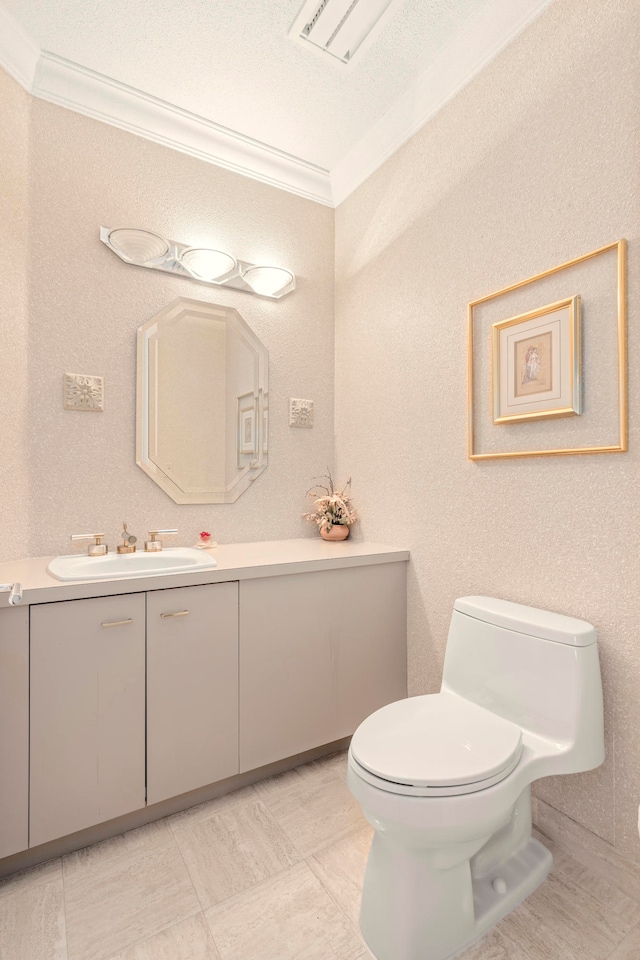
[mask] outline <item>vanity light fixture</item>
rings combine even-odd
[[[295,289],[295,275],[285,268],[254,264],[236,259],[231,254],[211,248],[193,246],[166,239],[147,230],[134,228],[110,228],[100,226],[100,240],[122,260],[127,263],[177,275],[203,282],[223,286],[273,299],[279,299]]]
[[[181,253],[180,262],[190,275],[196,279],[211,282],[220,283],[238,274],[237,261],[231,256],[221,251],[205,248],[188,248]]]
[[[123,228],[109,231],[109,244],[122,260],[135,264],[147,264],[155,260],[164,258],[169,250],[169,244],[161,237],[149,231],[137,229]]]
[[[252,266],[245,270],[242,275],[244,281],[250,286],[254,293],[265,296],[278,297],[292,289],[295,281],[294,275],[289,271],[283,268],[266,266]]]

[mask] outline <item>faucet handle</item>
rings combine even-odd
[[[150,530],[149,533],[150,540],[145,542],[145,552],[157,552],[163,549],[162,541],[157,539],[160,535],[164,536],[169,535],[176,535],[179,531],[176,529],[159,529],[155,530]]]
[[[18,581],[13,583],[8,583],[0,584],[0,592],[9,592],[8,604],[12,605],[16,605],[21,603],[23,598],[23,590],[22,586]]]
[[[103,542],[105,535],[104,533],[97,533],[99,534],[77,535],[71,535],[70,539],[73,541],[80,541],[93,540],[96,541],[88,546],[88,556],[100,556],[108,554],[108,545]]]

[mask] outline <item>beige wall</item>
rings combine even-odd
[[[30,98],[9,76],[0,70],[0,208],[0,554],[3,559],[14,559],[25,555],[28,536],[29,484],[26,457],[27,430],[26,421],[27,377],[27,252],[28,226],[28,133]]]
[[[194,543],[201,528],[210,530],[221,543],[303,536],[312,533],[300,518],[311,479],[323,471],[333,454],[333,210],[192,158],[34,98],[32,105],[29,181],[30,271],[29,388],[31,536],[25,554],[36,556],[70,552],[69,535],[74,532],[107,531],[109,544],[115,545],[123,519],[141,540],[152,527],[178,527],[177,544]],[[270,356],[270,462],[268,468],[234,505],[177,505],[135,465],[135,364],[137,327],[180,295],[236,307],[267,348]],[[142,226],[176,240],[219,244],[243,260],[281,263],[293,269],[299,280],[295,294],[280,301],[271,301],[124,264],[98,240],[98,226]],[[105,376],[105,413],[81,413],[62,410],[62,374],[67,372]],[[288,427],[288,396],[314,399],[317,420],[313,430],[295,430]]]
[[[353,492],[364,517],[356,535],[411,548],[409,684],[413,694],[438,690],[452,602],[456,596],[471,593],[494,595],[583,617],[599,628],[606,700],[607,761],[599,771],[540,783],[538,794],[628,854],[640,857],[636,823],[640,798],[640,588],[640,530],[637,317],[640,244],[639,79],[640,8],[636,0],[559,0],[336,211],[336,420],[338,476],[354,475]],[[471,463],[466,457],[466,304],[471,300],[624,236],[629,240],[630,452],[626,454]]]

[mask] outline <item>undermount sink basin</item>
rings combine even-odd
[[[209,554],[190,547],[166,548],[159,552],[149,553],[142,551],[130,554],[109,553],[103,556],[91,557],[86,554],[56,557],[49,563],[47,570],[50,575],[61,581],[133,578],[187,572],[195,572],[216,567],[218,562]]]

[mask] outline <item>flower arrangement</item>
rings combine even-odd
[[[350,494],[351,477],[341,489],[336,488],[331,474],[329,470],[326,475],[318,479],[326,481],[326,484],[318,483],[306,493],[314,502],[314,511],[301,515],[306,519],[317,524],[321,533],[330,531],[332,526],[351,526],[358,520],[358,514],[353,505],[352,498]]]

